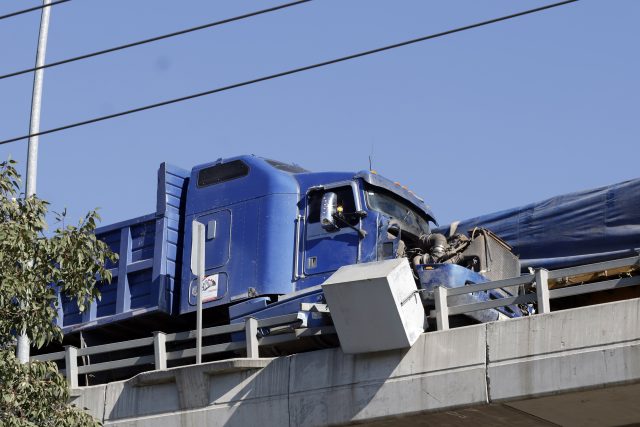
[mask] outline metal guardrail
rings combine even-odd
[[[449,316],[519,304],[537,303],[537,313],[541,314],[550,312],[550,299],[570,296],[640,285],[640,276],[621,277],[549,290],[549,281],[595,273],[606,275],[607,271],[630,267],[640,267],[640,256],[550,271],[539,269],[533,274],[475,285],[471,285],[455,288],[437,287],[434,291],[436,307],[435,314],[438,330],[449,330]],[[153,337],[142,338],[78,349],[73,346],[66,346],[64,351],[33,356],[31,360],[50,361],[64,361],[65,369],[60,371],[66,375],[70,388],[78,387],[78,375],[143,365],[154,365],[155,370],[167,369],[167,362],[196,356],[197,348],[190,348],[167,352],[167,343],[197,339],[198,329],[184,332],[170,333],[154,332]],[[315,328],[294,329],[294,331],[259,337],[257,328],[263,328],[294,324],[299,321],[297,313],[264,319],[247,318],[244,323],[231,324],[201,329],[202,337],[209,337],[245,331],[245,341],[234,341],[201,347],[201,354],[206,355],[245,349],[247,358],[259,358],[259,347],[293,341],[299,338],[327,334],[336,334],[335,328],[330,326]],[[452,298],[461,295],[491,290],[518,287],[523,285],[530,285],[535,288],[535,293],[506,297],[483,302],[459,305],[450,305]],[[129,349],[146,347],[153,345],[153,354],[86,365],[78,366],[78,357],[102,354]],[[328,312],[327,306],[319,304],[303,304],[301,306],[302,311]]]
[[[517,304],[537,303],[537,313],[542,314],[550,312],[550,299],[572,296],[601,291],[640,285],[640,276],[620,277],[607,280],[573,285],[556,289],[549,289],[549,281],[588,274],[599,273],[606,277],[607,271],[628,267],[640,267],[640,256],[633,257],[549,271],[545,269],[537,269],[534,274],[530,274],[508,279],[454,288],[436,287],[434,291],[434,297],[436,306],[435,313],[438,330],[449,330],[449,316],[482,310],[491,309]],[[522,286],[523,285],[532,285],[535,289],[534,293],[495,299],[490,301],[459,305],[450,305],[452,298],[456,296],[491,290]]]
[[[197,338],[197,330],[173,333],[154,332],[152,337],[142,338],[83,348],[78,348],[74,346],[66,346],[64,351],[33,356],[31,360],[48,361],[64,361],[65,369],[59,371],[66,376],[70,388],[78,387],[78,375],[143,365],[154,365],[155,370],[167,369],[167,362],[196,356],[197,348],[190,348],[167,352],[167,343],[192,340]],[[308,329],[298,329],[293,332],[258,338],[258,328],[296,324],[299,320],[297,313],[292,314],[263,319],[247,318],[244,323],[231,324],[202,329],[202,337],[208,337],[245,332],[245,341],[234,341],[201,347],[202,355],[213,354],[236,350],[246,350],[246,358],[259,358],[259,347],[295,340],[302,337],[335,333],[335,329],[331,327]],[[124,350],[147,347],[153,345],[153,354],[133,357],[92,364],[78,366],[78,357],[103,354]]]

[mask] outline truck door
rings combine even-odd
[[[205,302],[217,300],[225,296],[228,288],[228,276],[226,271],[226,267],[230,257],[231,225],[231,213],[228,209],[216,212],[207,214],[197,217],[196,220],[205,226],[205,279],[203,283],[203,301]],[[196,305],[197,289],[196,282],[192,280],[190,284],[189,299],[189,304]]]
[[[337,194],[338,204],[346,214],[345,219],[349,224],[355,227],[359,227],[359,219],[357,215],[347,215],[360,210],[360,204],[357,196],[355,184],[346,183],[336,187],[311,190],[307,195],[306,218],[306,228],[304,252],[304,272],[307,276],[335,271],[342,266],[358,262],[360,238],[356,231],[345,224],[338,223],[339,229],[332,231],[327,231],[320,225],[320,208],[323,195],[330,191]]]

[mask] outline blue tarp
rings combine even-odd
[[[551,269],[635,255],[640,247],[640,178],[608,186],[557,196],[546,200],[461,221],[457,228],[458,232],[467,232],[476,227],[484,227],[495,233],[513,247],[514,253],[520,256],[523,269],[530,267],[543,267]],[[448,234],[449,226],[442,226],[435,231]]]

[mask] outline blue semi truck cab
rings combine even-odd
[[[298,166],[250,155],[246,155],[202,164],[189,171],[166,164],[161,165],[158,173],[157,208],[155,213],[97,229],[97,235],[121,256],[118,263],[110,266],[113,276],[113,283],[99,285],[103,297],[83,313],[78,312],[76,304],[63,296],[58,321],[66,334],[97,329],[137,318],[137,325],[145,325],[145,319],[151,319],[147,329],[159,329],[158,319],[168,322],[188,316],[196,310],[197,282],[191,267],[193,222],[205,225],[205,277],[203,281],[204,309],[222,322],[260,311],[268,312],[270,306],[283,308],[283,295],[314,295],[314,290],[341,266],[405,256],[411,261],[419,287],[426,288],[437,285],[456,286],[482,281],[482,255],[461,256],[461,249],[473,246],[471,241],[450,241],[434,238],[430,232],[430,223],[435,223],[434,215],[424,201],[406,188],[371,171],[351,172],[310,172]],[[500,275],[519,275],[519,264]]]
[[[205,276],[214,278],[209,282],[217,284],[211,292],[205,292],[205,307],[227,305],[256,296],[276,296],[293,292],[321,283],[341,266],[394,257],[400,240],[387,234],[389,216],[397,210],[404,227],[417,235],[429,232],[429,221],[433,221],[433,216],[424,202],[405,189],[371,172],[349,173],[312,173],[295,166],[251,156],[244,156],[195,167],[192,171],[187,188],[184,231],[183,260],[191,257],[191,228],[194,220],[206,226],[205,255]],[[182,263],[180,314],[194,309],[196,293],[195,278],[188,263]],[[328,192],[335,195],[337,219],[329,226],[321,221],[322,200]]]

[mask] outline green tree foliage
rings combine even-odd
[[[68,405],[69,393],[65,380],[52,363],[31,362],[22,366],[15,357],[15,336],[19,333],[26,333],[33,344],[38,347],[63,339],[61,330],[55,323],[59,303],[55,289],[60,289],[68,296],[75,298],[81,311],[100,295],[95,285],[99,278],[110,283],[111,275],[106,266],[107,260],[116,261],[117,257],[105,243],[96,239],[94,232],[99,217],[96,211],[91,211],[75,225],[64,225],[64,214],[56,216],[59,227],[48,234],[46,219],[48,203],[35,197],[23,198],[20,193],[20,177],[15,168],[15,161],[0,162],[0,426],[97,426],[96,421],[84,412]]]
[[[65,427],[88,426],[100,426],[98,422],[87,413],[68,404],[69,392],[65,378],[60,375],[54,363],[50,362],[34,362],[27,364],[20,364],[11,350],[0,351],[0,426],[4,427],[43,426],[60,426]]]

